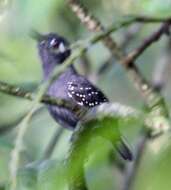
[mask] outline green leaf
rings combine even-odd
[[[86,185],[85,178],[84,166],[91,156],[93,154],[96,152],[101,153],[101,155],[106,155],[106,153],[105,152],[101,152],[101,150],[98,145],[96,140],[100,137],[102,139],[101,143],[109,142],[112,147],[114,148],[117,142],[121,139],[121,134],[119,128],[125,123],[129,124],[130,119],[134,117],[136,115],[132,114],[131,116],[125,115],[117,110],[114,114],[111,107],[111,111],[108,104],[108,109],[106,113],[104,109],[103,108],[104,116],[102,113],[97,115],[98,116],[96,119],[92,119],[80,125],[74,134],[72,138],[72,143],[68,157],[67,167],[67,171],[69,182],[70,188],[73,189],[84,189]],[[112,150],[109,151],[114,153],[114,149],[110,149]],[[107,113],[110,111],[111,113],[112,114]]]

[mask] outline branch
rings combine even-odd
[[[171,25],[171,21],[170,21],[163,23],[159,29],[151,34],[149,37],[144,40],[140,46],[127,55],[125,59],[123,60],[123,64],[127,66],[125,67],[130,67],[133,62],[141,55],[142,55],[143,52],[151,45],[155,42],[157,41],[165,34],[169,35],[169,30]]]
[[[123,33],[120,44],[121,49],[125,52],[126,52],[127,47],[131,44],[129,43],[136,38],[138,33],[142,27],[143,26],[139,24],[135,24],[131,26],[130,26],[128,30]],[[107,72],[107,71],[111,65],[112,66],[115,62],[115,60],[111,54],[110,56],[99,68],[97,74],[101,74],[105,72]]]
[[[139,81],[141,78],[137,76],[138,72],[138,69],[135,73],[135,67],[134,62],[148,47],[161,38],[164,34],[168,34],[170,28],[171,22],[170,20],[167,22],[163,23],[159,29],[151,34],[150,36],[143,41],[141,45],[126,56],[127,57],[123,59],[123,65],[131,71],[132,75],[136,74],[133,80],[136,85],[137,89],[139,89],[146,102],[147,105],[150,109],[155,107],[156,105],[160,105],[160,108],[163,110],[159,112],[161,113],[168,116],[168,113],[166,115],[166,112],[168,112],[164,102],[163,98],[162,97],[151,85],[152,84],[148,84],[145,80]]]
[[[44,153],[43,154],[42,161],[45,160],[49,159],[53,153],[54,149],[55,149],[56,145],[60,139],[60,138],[64,131],[64,129],[65,128],[61,127],[57,129],[56,130],[49,143],[46,148]]]
[[[134,162],[130,163],[130,165],[128,165],[127,172],[125,177],[126,179],[125,178],[125,183],[123,187],[123,190],[131,190],[133,186],[133,184],[135,181],[136,176],[139,168],[140,166],[141,161],[145,150],[146,144],[148,140],[147,134],[143,133],[139,140],[139,141],[136,148],[136,153]]]
[[[160,91],[161,91],[165,88],[167,80],[168,74],[167,70],[168,71],[170,70],[171,58],[171,53],[170,55],[171,49],[171,36],[167,42],[166,48],[164,48],[163,54],[158,58],[160,59],[158,59],[153,72],[152,83],[153,81],[153,86]]]
[[[89,30],[95,32],[104,32],[105,30],[105,28],[96,17],[89,13],[88,9],[83,6],[80,2],[79,0],[68,0],[68,3],[73,11],[77,16],[80,20],[88,29]],[[114,40],[109,35],[105,35],[105,36],[102,42],[103,42],[106,47],[108,48],[111,53],[112,54],[119,59],[122,55],[120,54],[121,52],[120,48]],[[130,19],[132,20],[132,18]],[[132,23],[132,21],[130,22]]]
[[[171,17],[153,17],[147,16],[143,15],[145,16],[141,15],[142,16],[137,15],[133,15],[129,17],[133,17],[135,20],[135,22],[144,23],[146,24],[157,23],[170,22],[171,21]]]
[[[36,94],[33,92],[25,90],[17,86],[12,85],[4,82],[0,81],[0,92],[10,95],[15,96],[21,98],[22,98],[33,101],[35,98]],[[43,95],[41,100],[39,101],[42,103],[50,105],[54,105],[64,107],[69,109],[73,109],[73,105],[72,102],[66,101],[68,100],[59,99],[59,98],[47,95]]]

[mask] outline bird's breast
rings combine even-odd
[[[54,82],[50,85],[50,86],[48,90],[48,95],[54,96],[60,98],[66,99],[67,97],[67,92],[66,85],[60,82],[61,81],[56,81]]]

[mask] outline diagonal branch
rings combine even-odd
[[[157,62],[154,69],[153,74],[152,80],[153,82],[153,86],[160,91],[164,92],[162,91],[164,90],[166,86],[166,82],[168,78],[166,77],[168,77],[168,73],[170,69],[171,60],[171,56],[170,51],[171,53],[171,37],[169,37],[169,39],[166,43],[166,47],[164,48],[163,53],[157,61]]]
[[[163,23],[159,29],[151,34],[151,35],[142,42],[139,47],[135,49],[130,53],[127,55],[123,62],[123,64],[127,66],[127,67],[131,66],[132,62],[134,62],[147,48],[155,42],[159,40],[164,34],[169,34],[170,24],[171,26],[171,21],[169,21],[164,23]]]
[[[139,142],[137,144],[136,150],[136,154],[134,162],[129,165],[127,170],[125,178],[126,178],[125,181],[123,188],[123,190],[131,190],[134,184],[137,173],[139,169],[140,165],[145,149],[148,138],[146,134],[144,132],[140,138],[139,136]]]
[[[52,155],[54,151],[56,146],[61,138],[62,135],[64,131],[64,128],[60,127],[61,128],[57,128],[52,137],[50,140],[50,141],[45,149],[45,150],[41,159],[41,161],[47,160],[50,159],[50,158]]]
[[[169,30],[171,25],[171,21],[169,20],[161,25],[161,26],[158,30],[154,32],[141,43],[139,47],[135,49],[130,53],[122,60],[122,64],[131,72],[131,75],[135,74],[134,83],[141,93],[145,101],[149,108],[152,108],[157,105],[160,105],[161,109],[165,109],[164,113],[167,109],[165,105],[164,101],[161,95],[154,89],[150,83],[148,83],[137,75],[137,74],[140,75],[140,73],[138,74],[139,71],[138,70],[135,72],[136,67],[135,69],[134,61],[140,56],[141,56],[144,51],[148,48],[155,42],[159,40],[162,36],[169,33]]]
[[[95,32],[104,32],[105,30],[105,28],[96,17],[89,13],[88,9],[83,6],[80,2],[79,0],[68,0],[68,2],[70,6],[73,11],[84,25],[88,28],[88,30]],[[112,38],[111,36],[107,35],[106,35],[102,42],[109,50],[113,56],[117,57],[119,60],[121,56],[122,57],[121,51],[119,46],[117,44]]]
[[[126,52],[126,50],[132,41],[137,38],[138,35],[140,30],[142,29],[142,24],[141,26],[138,22],[138,24],[134,24],[129,27],[128,30],[123,32],[120,44],[121,49],[125,52]],[[100,75],[107,72],[110,67],[116,63],[115,59],[111,54],[109,57],[98,69],[97,75]]]

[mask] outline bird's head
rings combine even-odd
[[[36,32],[35,38],[37,39],[38,43],[38,45],[39,53],[42,59],[47,59],[47,56],[50,62],[48,63],[50,64],[53,62],[57,63],[55,64],[60,64],[64,62],[66,58],[68,58],[69,57],[71,52],[69,48],[69,43],[67,40],[60,36],[54,33],[51,33],[44,35],[37,33]]]
[[[44,73],[50,74],[48,73],[51,72],[56,65],[61,64],[70,56],[71,52],[70,48],[69,47],[69,42],[64,38],[55,33],[51,33],[43,35],[37,32],[33,32],[35,33],[32,33],[32,37],[38,42],[38,46],[39,54],[41,58],[43,66]]]

